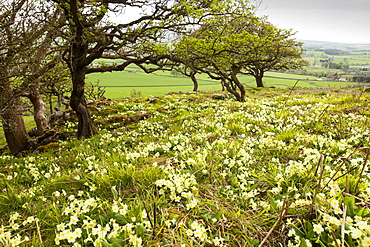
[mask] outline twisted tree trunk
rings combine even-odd
[[[6,80],[0,80],[0,99],[1,113],[0,115],[7,144],[11,153],[16,154],[26,149],[27,149],[30,138],[26,130],[22,113],[21,101],[19,96],[13,96],[12,98],[13,93],[10,81]]]
[[[41,95],[38,89],[34,90],[32,90],[28,96],[29,100],[30,100],[34,108],[34,120],[36,124],[36,135],[41,135],[49,128],[48,121],[46,115],[46,109],[47,105],[46,104],[43,100]]]
[[[235,85],[232,84],[233,82],[227,79],[223,78],[222,77],[221,82],[222,86],[230,93],[234,95],[237,101],[242,102],[245,100],[243,98],[242,100],[241,94],[236,90]]]
[[[73,23],[71,30],[74,35],[71,45],[71,49],[69,52],[69,56],[64,59],[67,63],[71,72],[73,86],[71,95],[70,104],[71,108],[75,111],[78,117],[78,125],[77,138],[82,139],[88,138],[97,133],[90,114],[87,107],[84,88],[85,84],[85,78],[87,67],[93,60],[92,55],[88,56],[88,41],[85,36],[85,27],[81,20],[81,16],[79,12],[79,1],[75,0],[71,0],[69,9],[70,13],[69,19],[74,22]]]
[[[264,87],[263,80],[262,80],[264,75],[264,71],[262,70],[260,70],[256,72],[254,76],[256,81],[257,87]]]
[[[70,104],[71,108],[75,111],[77,115],[79,120],[78,125],[77,138],[81,139],[88,138],[96,134],[96,130],[87,107],[84,92],[85,78],[85,74],[86,68],[77,68],[72,73],[73,91],[72,89]]]
[[[240,94],[239,95],[238,101],[243,102],[245,102],[245,99],[246,91],[244,86],[240,81],[237,76],[237,75],[240,71],[239,68],[233,66],[231,76],[233,82],[239,90]]]
[[[11,111],[7,111],[2,114],[2,118],[3,128],[5,136],[9,149],[12,154],[16,154],[28,148],[28,142],[30,139],[29,135],[27,134],[22,114],[14,108],[15,109]]]
[[[193,71],[190,73],[190,77],[193,82],[194,85],[193,90],[195,92],[197,92],[199,87],[199,85],[195,75],[197,74],[195,73],[197,72]]]

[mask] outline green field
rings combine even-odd
[[[109,98],[119,98],[138,95],[138,93],[142,95],[150,95],[157,96],[166,94],[170,92],[180,92],[178,91],[187,92],[193,90],[193,83],[188,77],[177,77],[173,76],[168,72],[162,72],[162,71],[149,74],[137,69],[130,68],[124,71],[108,73],[101,73],[91,74],[87,76],[87,81],[94,82],[99,81],[99,85],[105,86],[106,93],[105,96]],[[203,75],[198,75],[199,85],[199,90],[212,91],[220,90],[221,86],[219,82],[210,79]],[[131,73],[128,71],[135,71],[135,73]]]
[[[131,96],[148,96],[146,95],[158,96],[166,94],[170,92],[188,92],[193,90],[193,84],[190,78],[184,77],[177,77],[170,74],[170,72],[165,72],[159,71],[154,73],[148,74],[136,68],[129,68],[124,71],[116,72],[89,74],[86,81],[95,82],[99,80],[99,85],[104,86],[106,91],[105,96],[109,98],[121,98]],[[264,81],[266,86],[285,87],[290,87],[294,86],[297,80],[301,80],[297,84],[298,87],[331,87],[333,88],[344,87],[352,83],[342,82],[322,82],[316,81],[316,77],[312,76],[275,72],[267,72]],[[216,91],[221,90],[221,86],[218,81],[212,80],[202,73],[201,75],[197,75],[199,83],[199,91]],[[248,87],[255,87],[255,81],[253,76],[241,75],[239,77],[242,83]]]

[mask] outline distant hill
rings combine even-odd
[[[316,48],[329,49],[348,50],[354,51],[357,50],[357,51],[362,50],[370,50],[370,44],[361,44],[333,42],[322,41],[306,40],[299,40],[303,42],[304,42],[304,47],[307,48]]]

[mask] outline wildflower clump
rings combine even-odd
[[[17,212],[15,212],[10,215],[7,225],[0,225],[0,244],[2,244],[2,246],[20,246],[24,243],[28,242],[30,237],[26,236],[22,236],[19,231],[24,228],[31,227],[36,224],[39,220],[33,216],[27,217],[27,219],[22,220],[22,216]]]
[[[161,179],[156,181],[155,184],[159,189],[159,195],[168,195],[170,201],[177,203],[186,203],[186,209],[191,209],[196,207],[197,203],[196,194],[198,190],[197,188],[197,184],[195,176],[189,173],[179,174],[174,172],[177,170],[169,170],[167,174],[168,178],[166,179]]]
[[[140,213],[136,213],[137,209],[129,210],[128,205],[119,200],[113,202],[103,201],[95,198],[83,199],[77,199],[72,195],[69,197],[70,203],[63,211],[66,221],[62,222],[56,226],[57,232],[54,240],[56,245],[62,245],[85,246],[83,245],[103,246],[109,243],[120,242],[126,241],[134,246],[141,246],[142,242],[142,236],[151,231],[151,225],[147,218],[147,213],[143,209]]]

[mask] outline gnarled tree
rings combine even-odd
[[[47,126],[47,120],[45,116],[45,104],[41,96],[39,88],[39,82],[41,77],[49,70],[53,68],[57,57],[50,55],[51,37],[54,30],[48,21],[55,21],[59,16],[58,12],[48,6],[42,4],[35,1],[15,1],[7,0],[0,3],[0,109],[0,114],[7,143],[12,153],[17,153],[27,148],[30,137],[28,135],[25,128],[22,114],[24,110],[21,99],[22,95],[28,97],[34,106],[35,120],[40,134],[44,131]]]
[[[258,87],[263,86],[262,79],[265,71],[272,70],[276,70],[296,68],[306,65],[306,61],[302,59],[301,55],[303,51],[301,47],[302,43],[298,42],[291,38],[292,34],[290,30],[281,29],[277,28],[263,19],[254,16],[252,12],[247,12],[243,15],[234,15],[208,19],[201,27],[188,36],[184,36],[179,42],[175,44],[174,55],[176,58],[194,70],[206,73],[212,78],[221,80],[222,85],[240,101],[245,101],[245,88],[237,76],[240,74],[247,74],[255,77]]]
[[[14,86],[11,84],[14,77],[21,74],[17,70],[17,66],[15,57],[19,56],[18,51],[25,48],[23,48],[16,43],[19,42],[19,37],[13,35],[12,30],[18,13],[26,1],[23,0],[16,4],[15,2],[10,4],[8,2],[1,4],[0,25],[0,36],[3,36],[0,40],[0,107],[1,118],[5,137],[11,152],[16,153],[26,147],[29,137],[26,131],[22,114],[22,109],[20,96],[14,93]]]
[[[77,114],[79,119],[77,138],[88,138],[96,132],[87,107],[84,95],[85,75],[89,73],[122,70],[130,64],[141,65],[151,63],[158,63],[167,56],[156,56],[136,53],[134,48],[145,42],[156,42],[167,38],[170,32],[189,32],[189,26],[199,24],[208,16],[216,14],[221,15],[223,11],[229,11],[237,5],[244,5],[243,1],[213,0],[190,1],[180,0],[65,0],[52,0],[63,10],[66,19],[65,24],[61,29],[68,46],[63,57],[68,66],[71,73],[73,86],[70,104]],[[120,65],[89,68],[90,64],[95,60],[105,56],[124,59],[126,61]],[[134,12],[138,9],[142,10],[141,15],[126,21],[124,12]],[[110,22],[108,16],[113,16],[116,12],[119,19],[115,25]]]
[[[277,28],[270,23],[262,19],[261,19],[260,23],[253,28],[252,28],[251,32],[255,34],[257,38],[256,45],[249,54],[250,60],[242,61],[242,67],[241,72],[255,77],[257,87],[264,87],[263,78],[266,71],[274,70],[277,71],[281,70],[298,69],[308,65],[308,62],[301,57],[304,51],[302,46],[304,42],[300,42],[293,38],[294,32],[291,30]],[[234,54],[235,55],[239,56],[241,49],[237,49]]]

